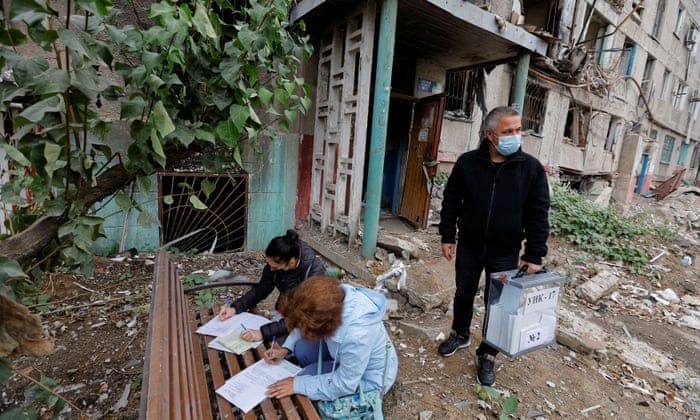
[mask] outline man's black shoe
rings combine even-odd
[[[481,355],[478,355],[476,361],[477,371],[477,380],[480,384],[489,386],[493,386],[495,383],[495,356],[485,353]]]
[[[465,348],[470,345],[470,340],[469,335],[465,337],[454,332],[452,332],[448,338],[439,345],[438,351],[440,355],[444,357],[448,357],[452,355],[459,349]]]

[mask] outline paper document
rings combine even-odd
[[[302,369],[286,360],[282,359],[279,364],[273,364],[269,363],[264,360],[260,360],[237,374],[226,381],[224,385],[217,389],[216,393],[230,402],[246,413],[262,402],[266,398],[265,394],[269,385],[282,379],[294,376]]]
[[[244,313],[237,314],[226,320],[221,320],[218,316],[214,316],[210,321],[196,330],[197,334],[221,337],[227,335],[237,330],[242,330],[244,325],[246,329],[260,329],[261,326],[270,322],[270,320],[262,316],[253,314],[248,312],[242,312]]]
[[[231,351],[235,353],[240,355],[249,349],[257,347],[262,341],[251,342],[244,339],[240,337],[241,331],[237,330],[229,334],[218,338],[208,346],[213,348],[212,343],[216,342],[224,347],[223,351]]]

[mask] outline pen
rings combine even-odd
[[[272,353],[276,340],[276,336],[273,336],[270,349],[268,353],[268,355],[271,359],[273,356],[273,351]]]
[[[225,303],[226,307],[228,307],[231,301],[231,298],[230,293],[227,293],[227,295]]]
[[[245,325],[242,323],[240,324],[243,330],[246,330],[247,329]]]

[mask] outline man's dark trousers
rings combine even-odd
[[[456,290],[453,305],[453,320],[452,329],[462,336],[468,337],[473,314],[474,301],[482,271],[485,270],[486,281],[484,299],[486,308],[488,308],[488,293],[491,273],[516,269],[519,261],[518,253],[508,256],[502,256],[496,257],[486,256],[482,253],[458,244],[455,264],[456,270]],[[493,355],[499,354],[497,350],[483,341],[483,337],[486,337],[486,316],[485,316],[482,332],[482,342],[477,350],[477,356],[485,353]]]

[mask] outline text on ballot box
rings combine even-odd
[[[557,309],[560,298],[560,291],[564,278],[556,273],[544,270],[531,274],[524,275],[516,270],[491,273],[489,286],[486,336],[484,341],[507,356],[512,358],[551,344],[555,341],[555,335],[557,320]]]

